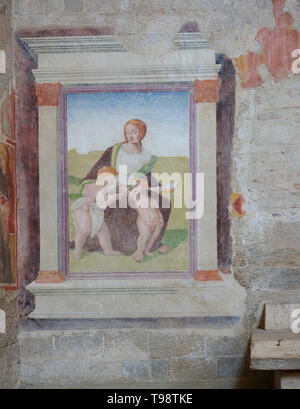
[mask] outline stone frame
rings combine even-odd
[[[219,67],[215,61],[215,53],[201,37],[199,33],[180,33],[174,40],[174,47],[167,56],[161,57],[153,62],[153,57],[130,55],[131,66],[126,70],[127,54],[118,37],[112,36],[23,38],[23,43],[32,56],[38,63],[38,69],[32,70],[37,82],[36,87],[39,110],[40,167],[40,180],[50,171],[51,176],[47,183],[48,192],[40,186],[40,199],[41,255],[40,272],[36,281],[26,288],[36,296],[36,309],[30,316],[34,318],[99,318],[229,316],[239,316],[244,309],[245,291],[237,283],[231,275],[224,275],[218,271],[217,256],[217,224],[216,153],[216,106],[219,84],[218,75]],[[199,141],[197,145],[198,171],[206,174],[205,189],[205,216],[198,222],[197,233],[197,251],[198,259],[195,271],[188,280],[181,277],[142,278],[134,277],[130,280],[106,278],[88,279],[66,279],[59,269],[59,235],[53,219],[58,220],[58,197],[50,199],[49,192],[58,192],[58,172],[51,164],[51,160],[45,163],[45,155],[52,157],[54,163],[58,161],[57,150],[61,120],[59,113],[59,97],[62,87],[71,86],[99,86],[116,84],[123,85],[131,83],[146,84],[184,84],[194,87],[198,124],[196,133]],[[57,243],[50,255],[46,250],[49,239]],[[53,216],[51,220],[45,216],[49,213],[49,204]],[[83,68],[78,68],[81,61]],[[84,66],[85,60],[90,62]]]

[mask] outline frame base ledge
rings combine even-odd
[[[238,284],[232,275],[225,275],[220,272],[223,281],[201,282],[185,279],[101,280],[68,280],[61,283],[41,284],[33,282],[26,289],[35,295],[36,308],[28,317],[34,319],[80,319],[127,318],[157,318],[234,316],[242,316],[245,311],[246,290]]]

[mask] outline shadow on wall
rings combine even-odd
[[[219,75],[221,82],[219,93],[219,99],[217,103],[217,221],[218,243],[218,265],[220,270],[224,272],[230,271],[232,262],[232,240],[230,234],[231,217],[230,212],[231,188],[232,156],[232,141],[234,133],[235,109],[235,89],[236,85],[235,74],[235,70],[232,60],[220,53],[217,57],[217,63],[222,65]]]

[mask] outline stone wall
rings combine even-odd
[[[188,20],[197,22],[201,32],[218,54],[224,54],[234,62],[236,71],[236,96],[235,125],[231,153],[232,169],[229,192],[245,201],[240,212],[235,212],[229,223],[221,227],[225,233],[229,228],[232,244],[219,243],[219,258],[247,290],[247,313],[224,339],[217,324],[212,322],[213,330],[207,337],[207,323],[181,323],[174,320],[166,326],[144,324],[143,337],[139,335],[141,323],[136,321],[130,324],[132,339],[141,339],[139,346],[132,341],[128,341],[133,355],[126,360],[126,347],[120,347],[119,352],[108,352],[111,358],[103,358],[102,341],[111,336],[109,332],[83,337],[83,344],[99,342],[98,357],[100,362],[111,362],[105,373],[116,370],[117,375],[101,380],[107,382],[138,382],[151,381],[174,382],[178,381],[197,382],[222,378],[241,378],[241,369],[247,360],[247,350],[241,346],[248,342],[251,330],[259,325],[262,315],[262,307],[265,302],[299,302],[300,274],[299,212],[300,178],[299,155],[299,74],[292,74],[290,52],[292,48],[300,48],[300,43],[295,40],[300,29],[300,0],[169,0],[16,0],[14,4],[13,25],[16,32],[30,34],[31,30],[42,35],[54,29],[63,34],[75,29],[88,32],[116,33],[121,36],[125,46],[136,53],[162,53],[168,49],[171,39]],[[58,345],[73,343],[71,334],[54,334],[55,342],[51,344],[45,331],[45,350],[53,348],[54,364],[60,355]],[[124,322],[111,323],[107,326],[118,325],[114,333],[116,345],[128,336],[124,333]],[[34,347],[33,332],[28,331],[21,336],[24,349]],[[148,35],[160,33],[158,43],[148,42]],[[34,371],[28,362],[24,364],[24,371]],[[28,236],[22,243],[23,248],[30,245]],[[28,253],[26,265],[33,270]],[[219,156],[225,148],[221,145],[217,148]],[[30,199],[23,210],[29,213]],[[75,352],[77,339],[74,332]],[[270,378],[265,377],[265,386]],[[72,364],[72,354],[68,358]]]
[[[229,387],[233,388],[244,387],[272,387],[272,374],[266,375],[250,371],[247,358],[248,344],[247,339],[241,336],[240,327],[230,320],[182,320],[109,320],[99,323],[73,321],[69,322],[43,323],[41,328],[27,326],[21,335],[21,379],[26,382],[26,386],[36,385],[40,386],[49,385],[66,387],[108,385],[113,386],[138,384],[144,387],[180,387]]]
[[[14,388],[18,386],[19,378],[19,362],[20,364],[18,338],[19,328],[18,303],[17,293],[13,291],[8,292],[0,290],[0,307],[6,314],[6,334],[0,334],[0,389],[5,388]]]
[[[17,386],[19,377],[19,348],[17,340],[19,329],[18,302],[18,293],[14,290],[7,291],[0,288],[0,309],[6,313],[6,334],[0,334],[0,388],[13,388]],[[13,83],[13,40],[11,26],[11,1],[5,0],[0,3],[0,49],[4,50],[6,54],[6,73],[0,74],[0,108],[5,98],[10,94]],[[0,143],[6,143],[6,140],[1,131],[0,136]]]

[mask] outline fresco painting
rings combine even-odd
[[[15,143],[15,94],[12,88],[2,102],[0,110],[1,124],[0,155],[0,287],[9,290],[13,290],[17,288],[18,281],[16,267],[16,234],[17,230],[16,215],[16,187],[15,166],[16,162],[15,155],[16,144]]]
[[[174,207],[174,192],[165,191],[153,175],[165,172],[171,175],[175,172],[182,174],[190,172],[191,163],[190,152],[190,97],[189,92],[184,91],[100,92],[75,92],[67,94],[67,112],[66,119],[68,160],[68,219],[69,273],[143,272],[190,271],[190,221],[185,218],[186,207]],[[106,185],[100,181],[109,174],[118,180],[121,167],[126,165],[129,183],[136,177],[135,183],[141,186],[146,180],[145,189],[140,192],[149,205],[142,210],[130,202],[130,194],[124,207],[120,206],[121,194],[121,181],[118,189],[116,206],[100,208],[97,193]],[[156,189],[154,194],[151,188]]]
[[[15,261],[16,257],[16,233],[15,214],[16,216],[15,201],[15,151],[14,147],[1,143],[0,146],[0,286],[7,288],[13,287],[17,284],[16,265]]]
[[[3,140],[7,140],[8,139],[12,141],[15,141],[15,92],[13,88],[12,88],[10,93],[8,94],[4,100],[1,105],[0,113],[1,123],[1,136]]]

